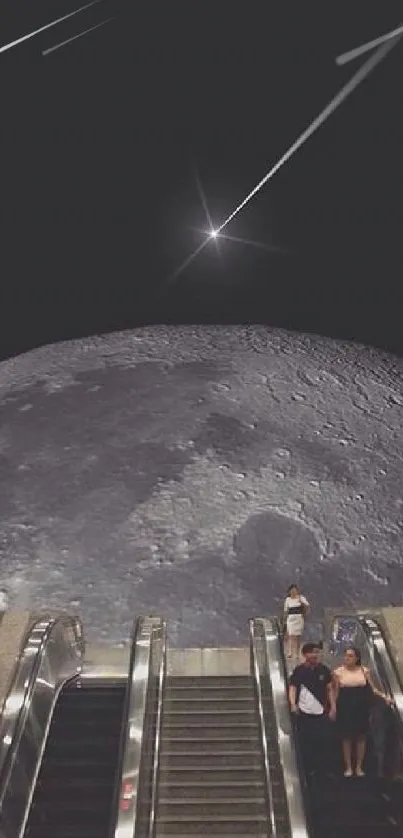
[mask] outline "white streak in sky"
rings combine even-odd
[[[217,229],[218,233],[227,226],[232,219],[241,211],[262,188],[277,172],[312,135],[353,91],[386,56],[403,36],[403,31],[399,36],[384,43],[363,65],[332,99],[316,118],[272,168],[233,211]]]
[[[70,37],[70,38],[59,43],[41,52],[44,57],[45,56],[54,51],[92,31],[104,25],[108,22],[115,18],[111,17],[74,36]]]
[[[34,37],[38,34],[47,29],[52,27],[65,20],[94,5],[97,5],[104,0],[93,0],[91,2],[45,25],[36,30],[21,37],[7,44],[0,47],[0,54],[24,42],[25,41]]]
[[[399,27],[392,31],[349,51],[338,56],[335,60],[338,65],[343,65],[360,56],[389,40],[403,33],[403,25],[400,25]]]

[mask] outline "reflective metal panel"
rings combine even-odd
[[[20,838],[24,830],[52,715],[59,691],[63,684],[81,670],[84,651],[84,641],[81,623],[77,617],[60,617],[38,621],[30,633],[17,665],[13,682],[6,701],[0,729],[0,762],[1,766],[0,787],[0,838]]]
[[[155,725],[157,718],[157,735],[159,723],[162,681],[161,676],[165,666],[166,643],[164,622],[159,617],[142,617],[137,620],[132,649],[132,654],[129,672],[127,707],[122,754],[122,765],[119,784],[118,805],[114,831],[115,838],[143,838],[149,834],[150,825],[153,821],[157,776],[156,744]]]
[[[284,792],[284,801],[287,809],[288,831],[290,838],[309,838],[310,833],[298,766],[298,762],[294,739],[293,727],[290,715],[287,690],[287,681],[279,627],[276,619],[255,618],[250,621],[251,644],[255,678],[260,681],[260,691],[263,699],[265,679],[269,682],[266,686],[270,689],[270,702],[264,701],[263,717],[270,707],[274,715],[275,728],[277,732],[277,745]],[[281,800],[277,801],[271,792],[269,800],[274,816],[272,820],[272,836],[278,835],[277,818],[281,826],[281,835],[284,835],[284,813],[282,809]],[[266,769],[270,788],[277,766],[271,765],[267,753],[267,742],[266,740],[265,759],[267,764]]]

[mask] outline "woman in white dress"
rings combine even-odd
[[[300,656],[301,637],[304,631],[305,619],[310,607],[307,599],[301,594],[297,585],[291,584],[287,591],[287,596],[284,603],[285,635],[286,650],[287,658],[298,660]]]

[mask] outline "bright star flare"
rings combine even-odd
[[[351,61],[389,40],[398,36],[403,33],[403,24],[398,27],[398,28],[383,35],[347,52],[340,55],[335,60],[338,65],[343,65]]]
[[[75,15],[84,10],[103,1],[104,0],[91,0],[93,1],[61,17],[56,19],[49,23],[7,44],[0,47],[0,54],[34,37],[40,33]]]
[[[376,51],[330,101],[327,105],[269,171],[236,207],[220,226],[215,229],[216,237],[212,237],[211,232],[206,239],[176,270],[168,281],[176,279],[207,245],[212,242],[234,218],[252,199],[263,187],[295,153],[317,130],[347,98],[396,45],[403,35],[403,29],[398,36],[389,39],[379,47]]]

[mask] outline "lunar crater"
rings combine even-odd
[[[371,348],[257,326],[171,327],[159,326],[45,347],[0,364],[0,563],[3,595],[14,607],[74,607],[83,618],[88,639],[104,638],[119,644],[127,640],[136,613],[161,613],[169,622],[170,642],[180,646],[246,642],[246,619],[253,613],[267,614],[280,609],[285,590],[292,581],[300,583],[313,603],[312,631],[324,605],[403,603],[403,421],[403,361]]]

